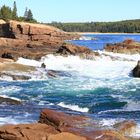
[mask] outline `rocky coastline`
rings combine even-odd
[[[53,54],[58,55],[56,54],[66,55],[70,54],[73,55],[77,55],[83,53],[90,54],[92,51],[86,47],[80,47],[64,41],[66,40],[77,39],[81,37],[77,34],[69,33],[67,33],[61,30],[51,26],[39,24],[35,24],[23,22],[13,21],[12,20],[8,22],[0,22],[0,49],[1,47],[0,57],[4,58],[8,58],[16,60],[20,57],[31,59],[39,60],[42,56],[44,56],[48,54]]]
[[[108,52],[118,53],[131,54],[140,54],[140,43],[134,40],[130,39],[127,39],[122,42],[113,44],[108,44],[106,45],[104,50]]]
[[[134,133],[135,133],[136,124],[132,121],[126,121],[119,123],[115,124],[111,129],[102,127],[94,120],[81,115],[75,115],[77,116],[67,114],[60,112],[48,109],[43,109],[40,115],[40,117],[38,123],[30,124],[9,125],[7,125],[0,127],[0,139],[3,140],[67,140],[117,140],[136,140],[136,138],[133,138],[129,136]]]
[[[0,49],[1,47],[0,56],[0,78],[6,78],[12,80],[31,80],[30,74],[37,71],[36,67],[19,64],[15,62],[20,57],[27,59],[40,60],[42,56],[50,54],[67,56],[68,55],[76,55],[88,58],[100,55],[96,52],[94,52],[86,47],[82,46],[77,46],[67,42],[64,40],[79,39],[81,35],[67,33],[63,31],[53,27],[47,25],[26,23],[25,22],[11,21],[6,22],[1,20],[0,25]],[[118,123],[109,128],[104,127],[99,124],[96,120],[83,116],[75,116],[52,110],[44,109],[41,113],[38,123],[30,124],[9,125],[5,125],[0,127],[0,140],[67,140],[129,140],[136,140],[138,139],[130,136],[135,134],[136,124],[134,121],[126,121]],[[105,47],[105,51],[130,54],[140,53],[140,43],[136,42],[132,40],[125,40],[123,43],[109,44]],[[7,98],[0,97],[0,102],[12,105],[17,105],[22,104],[22,102]],[[61,72],[57,71],[53,71],[49,70],[47,74],[48,77],[57,77]],[[133,70],[133,74],[136,78],[135,73],[139,75],[139,71],[135,72],[138,67],[139,69],[139,63],[138,66]]]
[[[2,20],[0,20],[0,50],[1,48],[0,55],[0,78],[6,77],[11,79],[14,80],[28,80],[32,78],[26,74],[22,74],[27,72],[30,73],[36,71],[36,67],[31,67],[24,65],[17,64],[15,61],[17,61],[19,57],[25,58],[26,59],[39,60],[44,56],[49,55],[47,54],[60,55],[66,56],[69,55],[78,55],[84,57],[86,57],[91,55],[93,56],[98,54],[96,53],[95,53],[86,47],[82,46],[77,46],[73,44],[66,42],[66,40],[76,39],[80,39],[80,35],[72,33],[68,33],[61,30],[57,28],[47,25],[40,24],[36,24],[24,22],[20,22],[11,20],[6,22]],[[49,76],[55,75],[52,71],[51,73],[50,71]],[[13,73],[15,70],[18,74]]]

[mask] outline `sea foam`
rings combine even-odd
[[[90,110],[87,108],[82,108],[77,105],[73,105],[69,104],[69,105],[62,102],[60,102],[60,103],[56,105],[60,106],[61,106],[61,107],[70,109],[74,111],[83,112],[88,112]]]

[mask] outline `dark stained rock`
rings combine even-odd
[[[140,60],[139,60],[136,67],[132,70],[132,73],[134,77],[139,77],[140,79]]]
[[[59,53],[65,55],[73,55],[85,53],[86,54],[90,54],[92,52],[89,48],[81,46],[76,46],[72,44],[68,43],[63,44],[58,50],[57,53]]]
[[[2,56],[2,58],[13,59],[14,58],[11,53],[3,53]]]
[[[69,72],[63,71],[50,70],[49,69],[47,73],[48,77],[60,77],[58,76],[63,77],[71,77],[71,74]]]
[[[140,43],[135,41],[131,39],[127,39],[127,40],[122,41],[124,42],[112,44],[107,44],[104,49],[105,49],[105,51],[117,53],[133,54],[135,54],[140,53]]]
[[[13,99],[6,97],[0,97],[0,104],[7,103],[5,104],[12,105],[17,105],[21,104],[21,101],[14,99]]]

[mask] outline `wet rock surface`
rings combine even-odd
[[[136,66],[132,71],[133,76],[139,78],[140,78],[140,60],[139,60]]]
[[[0,138],[4,140],[131,140],[129,139],[134,140],[134,139],[130,137],[129,138],[127,137],[128,131],[130,135],[132,130],[133,129],[137,126],[136,125],[133,121],[127,122],[122,122],[117,124],[111,129],[100,127],[97,128],[95,120],[88,118],[84,116],[74,115],[70,115],[60,112],[48,109],[44,109],[41,113],[39,121],[39,123],[31,124],[10,125],[1,126],[0,129]]]

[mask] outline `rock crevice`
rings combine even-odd
[[[69,55],[67,54],[74,55],[78,55],[82,53],[91,53],[92,51],[86,47],[81,47],[68,43],[65,42],[65,40],[78,39],[80,36],[76,34],[70,33],[65,32],[61,30],[51,26],[41,24],[37,24],[22,22],[14,21],[12,20],[8,22],[1,22],[0,27],[0,49],[1,49],[0,53],[0,57],[5,58],[11,59],[15,59],[15,60],[19,57],[27,58],[30,59],[34,59],[38,60],[39,59],[43,56],[49,54],[54,54]]]

